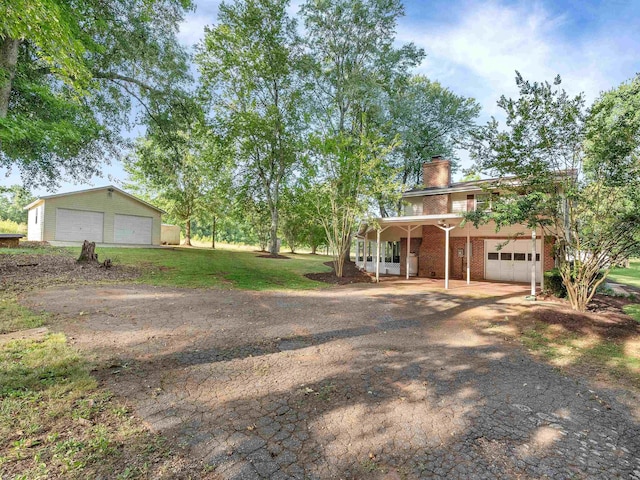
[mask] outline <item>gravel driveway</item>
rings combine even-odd
[[[213,479],[358,478],[366,479],[465,478],[640,478],[640,424],[610,391],[592,391],[584,381],[562,376],[558,371],[533,359],[520,347],[490,333],[489,322],[497,323],[524,308],[525,286],[486,284],[444,292],[428,282],[390,282],[301,292],[260,292],[172,289],[137,286],[95,287],[43,291],[36,301],[41,308],[61,314],[59,324],[77,346],[111,367],[100,378],[118,395],[132,402],[139,416],[187,451],[193,462],[203,462],[208,476]]]

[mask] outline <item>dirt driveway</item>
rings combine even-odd
[[[590,390],[584,381],[562,376],[555,369],[534,360],[521,347],[489,333],[488,323],[497,324],[523,307],[524,286],[489,284],[471,290],[460,288],[445,292],[428,283],[389,282],[378,285],[359,285],[315,291],[276,293],[212,290],[181,290],[138,286],[94,287],[43,291],[36,301],[40,307],[60,314],[59,325],[79,348],[112,366],[98,373],[111,390],[132,402],[138,415],[185,450],[199,470],[179,472],[175,476],[207,476],[214,479],[439,478],[640,478],[640,425],[626,406],[616,401],[612,392]]]

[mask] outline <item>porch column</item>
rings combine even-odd
[[[470,228],[468,224],[467,225],[467,233],[466,252],[466,256],[467,260],[466,265],[466,269],[467,285],[470,285],[470,268],[471,254],[470,233]]]
[[[367,272],[367,256],[369,248],[368,247],[369,243],[368,238],[368,231],[366,231],[364,236],[363,251],[363,268],[364,272]]]
[[[531,274],[531,296],[535,298],[536,292],[536,232],[534,228],[531,235],[532,237],[532,251]]]
[[[406,277],[407,281],[410,278],[409,271],[410,262],[409,257],[410,250],[411,232],[412,229],[411,226],[407,226],[407,242],[406,263]]]
[[[379,280],[379,276],[380,262],[379,263],[380,255],[380,237],[381,231],[379,228],[376,230],[377,234],[376,254],[375,267],[376,281],[378,284]]]
[[[449,247],[450,231],[456,226],[450,226],[444,223],[441,225],[435,225],[440,229],[445,231],[445,289],[449,290]]]
[[[545,256],[545,239],[544,230],[542,230],[541,233],[541,253],[540,251],[541,259],[540,263],[541,265],[541,273],[540,284],[541,292],[544,292],[544,282],[545,262],[544,264]]]
[[[359,256],[360,250],[360,239],[356,237],[356,254],[355,263],[357,267],[359,263],[359,259],[360,255]]]

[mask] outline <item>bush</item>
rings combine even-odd
[[[552,270],[544,272],[545,292],[550,293],[559,298],[566,298],[567,294],[567,291],[562,278],[558,269],[556,267]]]
[[[545,292],[550,293],[559,298],[567,298],[567,290],[559,271],[559,269],[555,268],[551,270],[544,272],[545,286]],[[596,292],[607,295],[605,284],[601,284]],[[602,271],[597,274],[597,279],[602,278],[603,273]]]
[[[27,224],[20,224],[10,220],[0,220],[0,233],[14,233],[27,234]]]

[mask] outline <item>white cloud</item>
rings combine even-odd
[[[191,47],[195,46],[204,36],[204,27],[211,24],[212,20],[208,16],[204,15],[190,14],[185,19],[180,25],[180,29],[178,35],[178,40],[186,46]]]
[[[569,18],[565,15],[552,15],[541,3],[529,2],[507,5],[498,1],[468,3],[461,7],[458,21],[447,24],[433,24],[411,25],[409,18],[399,28],[399,39],[404,42],[411,41],[424,48],[428,56],[419,69],[429,76],[439,80],[459,93],[475,97],[483,105],[483,115],[500,115],[495,103],[502,94],[513,96],[517,94],[514,78],[516,69],[528,80],[551,80],[559,73],[563,79],[563,87],[573,95],[584,91],[589,101],[593,100],[601,90],[611,88],[632,75],[635,60],[608,28],[594,33],[588,41],[570,39],[566,33]]]

